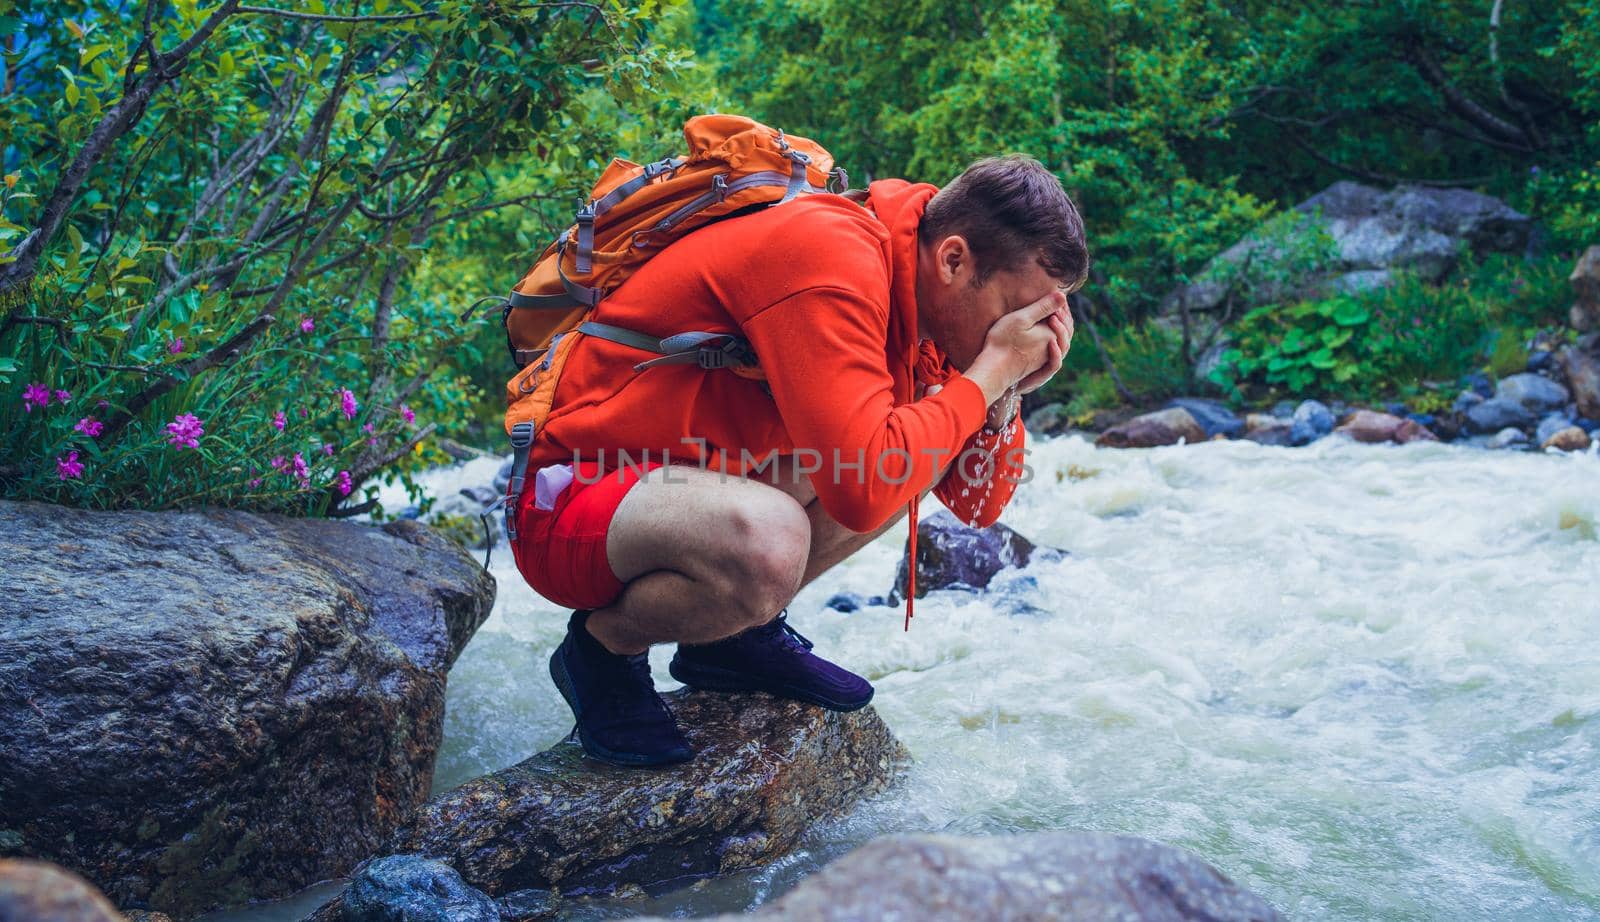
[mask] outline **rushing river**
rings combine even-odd
[[[1143,451],[1100,450],[1074,436],[1034,446],[1035,480],[1022,488],[1002,521],[1038,542],[1069,549],[1069,558],[1007,574],[990,594],[936,593],[920,603],[909,635],[896,608],[871,607],[846,615],[823,608],[835,592],[885,593],[902,550],[903,526],[809,586],[790,608],[791,620],[827,654],[875,682],[877,709],[915,756],[905,782],[843,820],[814,830],[802,851],[764,871],[707,883],[646,903],[586,906],[572,918],[613,918],[646,910],[700,914],[764,903],[851,847],[885,831],[930,830],[977,834],[1062,828],[1127,832],[1190,848],[1297,919],[1592,919],[1600,906],[1600,457],[1487,452],[1434,444],[1370,447],[1332,438],[1303,449],[1262,448],[1246,441]],[[494,557],[500,599],[452,672],[437,786],[444,789],[553,745],[572,725],[545,667],[567,615],[526,588],[502,547]],[[498,463],[485,459],[429,476],[436,493],[489,482]],[[661,688],[671,687],[665,647],[651,656]]]

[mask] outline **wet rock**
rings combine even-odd
[[[1172,445],[1182,441],[1193,444],[1207,439],[1206,432],[1187,410],[1175,407],[1138,416],[1107,429],[1096,441],[1096,446],[1116,448],[1142,448]]]
[[[1291,420],[1268,414],[1251,414],[1247,417],[1244,438],[1262,445],[1279,446],[1290,446],[1294,444],[1293,435],[1293,424]]]
[[[342,873],[371,854],[428,793],[441,732],[447,671],[492,606],[494,581],[462,550],[414,521],[373,526],[222,511],[203,513],[94,512],[33,503],[0,503],[0,728],[0,851],[47,858],[86,874],[116,902],[187,916],[215,906],[279,896]]]
[[[1099,833],[1039,832],[1021,835],[982,837],[907,835],[878,838],[820,870],[777,901],[748,914],[713,916],[717,922],[772,919],[842,922],[865,919],[1105,920],[1116,919],[1211,922],[1274,922],[1283,918],[1269,903],[1230,880],[1199,857],[1187,851],[1140,838]]]
[[[1559,409],[1569,402],[1569,394],[1565,387],[1543,376],[1530,373],[1521,373],[1504,378],[1498,383],[1495,399],[1515,401],[1537,414]]]
[[[1335,415],[1327,406],[1317,400],[1306,400],[1297,405],[1291,419],[1291,443],[1295,445],[1305,445],[1331,433],[1335,424]]]
[[[1177,398],[1168,402],[1167,408],[1177,407],[1186,410],[1201,427],[1207,438],[1213,438],[1219,435],[1231,438],[1236,437],[1244,431],[1244,422],[1222,402],[1203,398]]]
[[[850,613],[860,610],[866,603],[865,598],[858,593],[850,592],[840,592],[830,597],[825,604],[826,608],[843,613]]]
[[[1038,435],[1051,435],[1060,434],[1070,428],[1071,423],[1064,404],[1056,402],[1043,405],[1029,413],[1024,420],[1024,427],[1028,433]]]
[[[1274,404],[1270,411],[1270,415],[1286,419],[1292,419],[1298,405],[1293,401],[1284,400]]]
[[[590,760],[572,739],[514,766],[482,777],[431,799],[389,843],[387,852],[439,858],[454,867],[468,884],[494,896],[527,889],[557,889],[566,897],[635,892],[758,866],[788,852],[813,823],[839,814],[887,786],[908,754],[870,707],[844,714],[762,694],[726,694],[682,690],[664,695],[698,755],[686,764],[651,770],[618,768]]]
[[[1513,428],[1505,428],[1490,437],[1485,444],[1486,448],[1493,450],[1516,449],[1526,448],[1529,444],[1529,439],[1526,433],[1519,429]]]
[[[1357,441],[1368,443],[1394,442],[1402,444],[1417,441],[1438,441],[1437,437],[1424,426],[1414,420],[1372,410],[1362,409],[1351,414],[1336,430],[1349,436]]]
[[[1575,300],[1569,312],[1569,323],[1575,330],[1584,331],[1600,328],[1600,244],[1586,248],[1568,279],[1574,290]]]
[[[7,922],[123,922],[124,918],[94,886],[75,873],[46,862],[14,859],[0,859],[0,920]]]
[[[1085,428],[1095,432],[1102,432],[1127,421],[1139,415],[1137,410],[1124,407],[1119,407],[1110,409],[1098,410],[1093,412]]]
[[[1590,447],[1591,441],[1590,435],[1581,428],[1574,426],[1568,426],[1551,434],[1540,441],[1541,448],[1548,449],[1552,448],[1564,451],[1585,451]]]
[[[1558,412],[1549,414],[1539,421],[1533,437],[1535,443],[1542,444],[1557,432],[1574,425],[1571,420],[1565,413]]]
[[[504,495],[508,487],[513,467],[513,458],[508,457],[503,462],[495,475],[492,486],[495,497]]]
[[[1557,371],[1555,353],[1547,349],[1535,349],[1530,352],[1525,368],[1527,372],[1533,373],[1552,372]]]
[[[501,916],[496,902],[484,893],[469,886],[455,870],[444,862],[415,855],[393,855],[370,862],[335,899],[308,917],[307,922],[500,922]]]
[[[917,555],[917,598],[936,590],[953,589],[983,590],[1003,570],[1009,567],[1023,567],[1032,562],[1061,559],[1066,553],[1056,548],[1039,547],[1017,532],[1000,523],[981,529],[966,525],[947,510],[942,510],[919,520]],[[902,555],[889,602],[895,604],[904,599],[909,577],[908,555]]]
[[[1529,429],[1536,424],[1537,416],[1519,401],[1496,397],[1468,407],[1463,416],[1463,426],[1467,431],[1478,434],[1495,433],[1507,428]]]
[[[1591,334],[1566,347],[1560,352],[1560,363],[1562,372],[1581,416],[1591,419],[1600,419],[1600,334]]]

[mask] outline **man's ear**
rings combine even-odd
[[[936,249],[935,256],[940,281],[947,285],[954,283],[963,273],[970,274],[973,270],[973,255],[967,242],[961,235],[951,235],[941,240]]]

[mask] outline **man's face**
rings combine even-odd
[[[982,285],[973,286],[976,273],[971,251],[960,237],[950,237],[928,252],[919,255],[918,292],[920,326],[922,335],[931,337],[955,367],[965,370],[981,352],[989,328],[1002,316],[1039,300],[1061,287],[1061,281],[1049,275],[1032,257],[1014,270],[999,269],[991,273]],[[930,256],[928,271],[923,271],[923,255]]]

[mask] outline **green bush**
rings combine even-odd
[[[501,5],[449,0],[420,5],[377,1],[359,17],[324,16],[319,7],[291,18],[269,7],[174,4],[137,4],[22,0],[0,13],[7,54],[0,225],[0,481],[7,495],[102,507],[227,505],[315,514],[376,494],[372,478],[405,473],[430,459],[424,440],[435,431],[459,433],[480,425],[481,367],[503,382],[505,364],[496,329],[462,326],[455,316],[477,296],[508,291],[619,142],[627,120],[610,117],[633,99],[660,99],[682,56],[645,42],[654,3]]]

